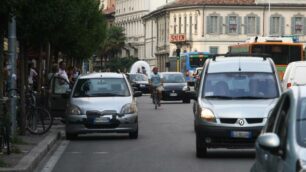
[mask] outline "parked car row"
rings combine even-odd
[[[193,108],[194,116],[194,124],[196,139],[196,153],[197,157],[206,157],[208,148],[240,148],[256,147],[256,161],[251,170],[252,172],[275,171],[306,171],[306,112],[306,86],[300,86],[306,84],[306,80],[303,76],[306,72],[306,62],[294,62],[288,65],[282,82],[277,73],[274,63],[270,58],[260,57],[217,57],[206,61],[203,67],[203,71],[198,82],[196,92],[190,92],[190,97],[195,100]],[[283,90],[288,90],[282,94]]]

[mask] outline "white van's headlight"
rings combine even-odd
[[[204,120],[208,122],[216,122],[216,120],[215,116],[211,110],[206,108],[202,108],[200,116],[202,120]]]
[[[126,104],[122,107],[121,112],[121,114],[128,114],[135,113],[137,110],[136,104],[132,103],[127,103],[129,104]]]
[[[70,105],[72,106],[69,106],[67,113],[68,111],[68,115],[81,115],[81,111],[80,108],[74,105]]]

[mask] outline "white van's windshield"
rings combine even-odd
[[[279,95],[275,77],[272,73],[258,73],[250,72],[246,73],[242,72],[235,72],[231,73],[208,73],[204,80],[204,84],[202,93],[202,97],[207,98],[213,98],[234,99],[266,99],[277,98]]]
[[[297,134],[298,138],[297,136],[298,141],[301,146],[306,147],[306,131],[305,133],[306,129],[306,99],[302,99],[301,103],[300,104],[299,111],[300,109],[300,114],[298,115],[297,122]]]

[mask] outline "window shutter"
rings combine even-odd
[[[304,23],[303,24],[304,26],[303,27],[304,35],[306,35],[306,16],[304,19]]]
[[[280,36],[284,35],[285,33],[285,21],[284,17],[280,17],[281,24],[280,25],[281,29],[280,27],[281,34],[280,32],[281,35]]]
[[[222,34],[223,32],[223,21],[222,16],[218,16],[219,24],[219,34]]]
[[[291,34],[295,34],[295,29],[296,19],[297,18],[293,17],[291,19]]]
[[[238,34],[241,34],[241,19],[243,19],[239,16],[238,15],[238,20],[237,24],[238,30]]]
[[[256,24],[255,22],[256,26],[255,25],[256,28],[256,32],[258,36],[260,33],[260,17],[256,16]]]
[[[225,18],[226,22],[225,20],[226,24],[225,33],[228,34],[229,32],[229,16],[226,16]]]
[[[244,34],[249,34],[249,30],[248,21],[248,16],[245,16],[244,19]]]
[[[274,27],[272,17],[271,15],[270,20],[270,35],[273,35],[274,29],[275,31]]]
[[[212,32],[212,25],[211,16],[207,16],[207,28],[206,26],[207,30],[207,34],[213,33]]]

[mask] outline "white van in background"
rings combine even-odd
[[[282,85],[283,91],[285,91],[288,89],[292,86],[297,85],[302,85],[306,84],[306,61],[295,61],[297,62],[293,62],[289,63],[287,67],[283,78]]]

